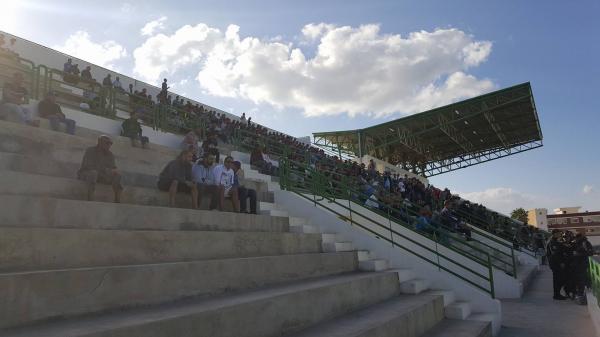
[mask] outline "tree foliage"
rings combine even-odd
[[[520,207],[515,209],[511,212],[511,218],[518,220],[524,223],[527,223],[528,214],[526,210],[525,209]]]

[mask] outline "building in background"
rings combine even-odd
[[[581,207],[564,207],[555,209],[553,214],[547,214],[547,209],[542,208],[534,209],[528,211],[528,220],[530,224],[541,229],[550,231],[554,229],[569,230],[578,233],[585,233],[589,240],[594,245],[600,245],[600,211],[590,211],[580,212]]]

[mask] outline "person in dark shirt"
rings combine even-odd
[[[38,105],[38,114],[40,117],[48,119],[53,130],[58,131],[59,129],[59,124],[65,124],[67,133],[73,135],[75,131],[76,124],[74,120],[66,118],[62,111],[60,106],[56,102],[56,98],[57,94],[54,92],[49,92],[44,100],[40,101]]]
[[[105,135],[101,135],[98,139],[97,145],[87,149],[84,155],[80,169],[78,172],[78,179],[85,181],[88,185],[88,200],[93,201],[94,197],[95,187],[97,183],[112,185],[114,196],[114,202],[119,204],[121,197],[121,193],[123,189],[121,182],[121,175],[117,169],[114,156],[110,150],[112,143],[111,138]]]
[[[140,124],[138,121],[136,111],[131,111],[130,118],[125,120],[122,124],[122,135],[126,137],[130,138],[132,147],[137,147],[138,141],[141,142],[142,147],[146,148],[149,141],[148,137],[142,136],[142,129]]]
[[[552,237],[548,243],[546,250],[550,267],[553,274],[553,289],[554,291],[553,300],[564,300],[567,298],[561,294],[561,288],[565,285],[566,277],[565,273],[566,267],[566,247],[561,240],[562,232],[556,228],[552,232]]]
[[[103,80],[102,84],[104,85],[102,86],[111,87],[112,85],[112,83],[111,74],[107,74],[107,75]]]
[[[88,66],[81,72],[81,78],[89,81],[93,81],[93,78],[91,72],[91,68],[92,67]]]
[[[175,199],[177,192],[190,193],[192,197],[192,208],[197,209],[198,207],[198,190],[196,185],[193,181],[192,174],[192,167],[193,153],[188,150],[183,150],[175,160],[170,161],[160,173],[157,185],[159,190],[169,192],[169,204],[171,207],[175,207]]]

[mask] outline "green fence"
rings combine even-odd
[[[597,301],[599,307],[600,305],[600,263],[597,257],[593,256],[589,256],[589,269],[591,284],[592,292]]]

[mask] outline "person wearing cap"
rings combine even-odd
[[[553,291],[554,289],[553,298],[555,300],[564,300],[567,298],[561,294],[561,288],[565,285],[566,277],[565,273],[566,267],[565,255],[566,253],[566,248],[561,241],[562,234],[560,230],[554,229],[552,232],[552,236],[549,242],[548,242],[546,250],[550,267],[553,274]]]
[[[250,214],[257,214],[257,194],[256,190],[249,188],[245,187],[245,181],[244,172],[239,161],[233,161],[233,169],[235,174],[234,179],[234,185],[238,190],[238,197],[240,205],[240,213],[248,213],[247,204],[247,199],[250,199]]]
[[[60,130],[59,129],[59,124],[64,124],[66,128],[66,133],[74,135],[75,131],[76,124],[74,120],[66,118],[60,107],[56,102],[57,93],[50,91],[43,100],[38,103],[38,115],[41,117],[49,120],[51,128],[56,131]]]
[[[15,72],[11,81],[7,81],[3,88],[2,105],[0,111],[0,118],[15,122],[20,122],[31,126],[38,127],[39,125],[39,120],[33,118],[32,115],[31,110],[27,107],[25,105],[28,92],[24,85],[24,81],[23,74],[19,72]]]
[[[215,157],[208,153],[205,153],[202,159],[200,159],[192,166],[192,174],[193,180],[197,185],[199,193],[198,200],[198,204],[200,207],[202,198],[204,195],[208,195],[210,198],[209,210],[217,209],[217,198],[218,200],[217,188],[214,179],[214,163]]]
[[[137,147],[139,141],[141,142],[142,148],[146,148],[149,141],[148,137],[142,135],[142,129],[137,117],[136,111],[135,110],[130,113],[130,118],[125,120],[122,124],[122,136],[130,138],[131,144],[133,147]]]
[[[88,185],[87,197],[90,202],[94,200],[95,187],[97,183],[112,185],[114,196],[114,202],[119,203],[121,198],[121,193],[123,189],[121,182],[121,175],[117,168],[114,155],[110,150],[113,142],[109,136],[105,135],[101,135],[98,139],[96,146],[89,147],[86,151],[83,158],[81,166],[78,172],[78,178],[86,182]]]
[[[179,192],[191,194],[192,202],[192,209],[198,209],[198,192],[197,185],[193,182],[192,167],[193,153],[189,150],[182,150],[176,159],[169,162],[162,171],[159,176],[159,179],[157,184],[159,190],[169,192],[169,207],[175,207],[175,202],[176,194]]]

